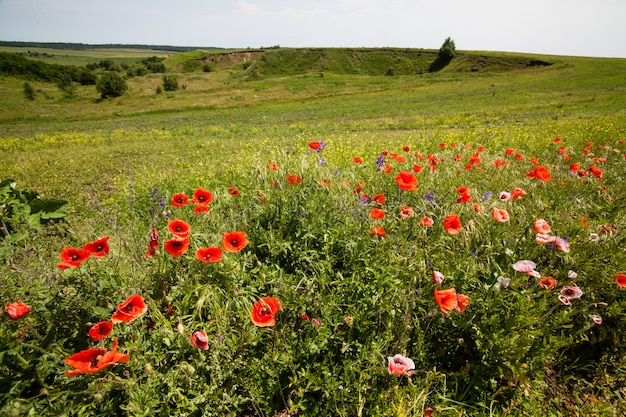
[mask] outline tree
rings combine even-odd
[[[104,72],[100,77],[96,85],[96,91],[100,93],[102,98],[117,97],[123,95],[128,88],[125,80],[121,76],[116,73],[112,72]]]
[[[439,50],[439,57],[441,60],[449,62],[453,58],[456,56],[456,49],[454,41],[448,36]]]
[[[74,98],[76,95],[76,87],[73,82],[71,77],[67,74],[64,73],[60,75],[57,81],[57,86],[61,91],[65,93],[65,98]]]
[[[163,89],[166,91],[176,91],[178,88],[178,82],[177,78],[173,75],[164,75],[163,78]]]

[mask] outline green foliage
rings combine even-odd
[[[444,61],[449,61],[453,59],[456,55],[456,48],[454,40],[448,37],[441,46],[439,50],[439,58]]]
[[[35,81],[55,82],[59,82],[64,78],[72,81],[79,82],[83,85],[88,85],[92,84],[93,77],[87,69],[66,65],[49,64],[36,60],[28,59],[18,54],[0,52],[0,73],[6,75],[13,76]]]
[[[10,179],[0,181],[0,235],[2,242],[0,249],[0,259],[3,259],[8,247],[19,243],[41,230],[43,226],[56,223],[64,219],[70,203],[64,200],[41,198],[38,193],[33,191],[16,189],[16,182]]]
[[[120,96],[124,94],[128,88],[126,81],[121,76],[114,72],[106,72],[101,74],[96,85],[96,91],[100,93],[102,98],[111,98]]]
[[[162,79],[163,83],[163,87],[164,91],[169,91],[167,92],[176,91],[178,88],[178,79],[176,76],[172,75],[164,75]]]
[[[24,96],[27,100],[34,101],[35,97],[35,90],[30,83],[26,82],[23,85],[23,90]]]

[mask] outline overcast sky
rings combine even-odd
[[[458,50],[479,50],[604,57],[626,57],[626,0],[302,0],[0,0],[0,41],[70,42],[94,44],[137,44],[241,48],[279,45],[285,47],[399,47],[438,49],[448,36],[454,40]]]

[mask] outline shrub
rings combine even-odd
[[[25,82],[23,86],[23,92],[26,99],[32,101],[35,99],[35,90],[30,83],[26,82]]]
[[[176,76],[172,75],[164,75],[162,79],[163,81],[163,89],[166,91],[176,91],[178,88],[178,80]]]
[[[100,93],[102,98],[107,98],[118,97],[124,94],[128,88],[126,82],[121,76],[116,73],[112,72],[104,72],[100,77],[96,85],[96,91]]]
[[[449,37],[448,36],[439,50],[439,58],[445,61],[449,61],[456,56],[456,50],[454,40],[453,40]]]

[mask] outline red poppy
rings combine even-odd
[[[538,219],[533,223],[533,227],[536,233],[548,235],[550,232],[551,234],[551,228],[547,221],[543,219]]]
[[[540,286],[545,289],[551,290],[556,286],[557,282],[553,277],[542,277],[538,282],[539,286]]]
[[[598,168],[594,165],[593,165],[588,168],[587,167],[587,172],[596,177],[596,179],[601,180],[603,179],[603,170],[602,170]]]
[[[196,190],[193,195],[192,204],[196,205],[205,206],[211,203],[213,199],[213,195],[210,191],[200,188],[196,189]]]
[[[462,225],[458,214],[449,214],[444,220],[444,228],[449,234],[454,235],[461,233]]]
[[[371,218],[376,219],[380,219],[384,218],[385,214],[385,211],[377,208],[373,208],[370,212],[369,215]]]
[[[81,351],[64,359],[65,363],[75,369],[65,372],[66,377],[73,377],[82,374],[93,374],[101,371],[108,366],[118,363],[127,363],[131,356],[117,352],[118,340],[114,339],[112,350],[108,351],[103,348],[92,348]]]
[[[198,215],[201,214],[207,213],[209,210],[208,205],[196,205],[194,208],[194,213]]]
[[[100,258],[104,258],[108,254],[110,250],[108,243],[109,236],[97,240],[86,244],[82,249],[89,252],[91,256]]]
[[[9,316],[10,320],[17,320],[26,315],[30,312],[30,307],[22,302],[18,301],[5,305],[5,311]]]
[[[255,303],[252,308],[250,317],[254,325],[261,327],[265,327],[274,326],[276,322],[275,315],[282,310],[282,305],[279,299],[271,297],[264,297]]]
[[[116,310],[111,317],[111,321],[113,324],[122,323],[130,323],[144,314],[147,310],[147,306],[140,294],[135,294],[126,299],[122,304],[118,305]]]
[[[626,286],[626,274],[622,273],[619,273],[614,276],[615,281],[619,287],[625,288]]]
[[[502,209],[496,208],[494,207],[491,212],[492,217],[495,221],[500,222],[508,222],[510,218],[509,215],[508,211],[506,209]]]
[[[247,239],[247,233],[240,231],[235,231],[223,234],[223,238],[222,251],[233,253],[240,252],[249,242]]]
[[[207,247],[203,248],[199,248],[196,252],[196,257],[199,261],[207,263],[220,262],[222,261],[222,250],[218,247]]]
[[[526,175],[529,178],[535,178],[545,182],[549,182],[551,179],[551,175],[549,171],[546,167],[542,166],[535,166],[535,168],[531,171],[527,172]]]
[[[414,216],[414,209],[408,206],[402,206],[400,212],[400,214],[401,218],[406,219]]]
[[[208,337],[205,331],[195,331],[190,337],[191,343],[196,347],[202,350],[208,350],[209,346],[208,345]]]
[[[439,290],[435,288],[434,292],[434,296],[435,300],[441,309],[444,314],[449,315],[449,311],[454,310],[458,308],[458,299],[455,288],[452,288],[444,290]]]
[[[414,175],[407,171],[401,171],[396,177],[396,182],[401,190],[409,191],[407,190],[417,190],[417,179]]]
[[[191,230],[190,225],[184,221],[179,219],[171,220],[168,219],[168,231],[172,234],[179,238],[183,239],[189,237]]]
[[[381,205],[385,203],[386,199],[386,197],[382,194],[377,194],[372,197],[372,203],[378,204]]]
[[[101,340],[107,337],[111,333],[113,326],[112,322],[106,321],[102,321],[97,323],[90,328],[88,333],[91,339],[95,341]]]
[[[178,257],[184,254],[188,249],[190,242],[188,238],[174,238],[164,242],[164,250],[174,257]]]
[[[182,193],[177,193],[172,196],[171,204],[175,207],[182,207],[187,205],[188,203],[188,197],[186,194]]]
[[[230,196],[236,196],[240,194],[240,193],[239,189],[233,186],[230,187],[229,186],[227,191]]]
[[[81,263],[87,260],[90,256],[90,252],[86,250],[78,248],[69,247],[65,247],[60,253],[61,263],[58,264],[58,268],[63,269],[79,267]]]
[[[387,233],[386,232],[383,227],[379,226],[374,226],[369,230],[371,235],[382,237],[386,236]]]
[[[149,247],[146,253],[146,258],[147,260],[150,256],[154,256],[156,253],[156,249],[159,245],[158,241],[159,237],[158,231],[154,227],[151,231],[150,236]]]
[[[294,173],[289,173],[286,178],[288,183],[292,185],[302,182],[302,179]]]
[[[278,165],[275,163],[268,163],[267,166],[270,170],[278,170]]]
[[[354,157],[353,160],[354,163],[361,164],[363,163],[363,159],[360,157]]]
[[[424,216],[420,221],[420,223],[418,223],[422,226],[427,227],[433,226],[434,222],[430,217],[426,216]]]
[[[413,170],[415,173],[419,173],[421,172],[423,167],[419,165],[415,164],[413,166]]]
[[[469,193],[469,189],[466,187],[457,187],[456,191],[459,196],[458,200],[457,198],[457,203],[462,203],[469,202],[471,201],[471,197]]]
[[[466,295],[462,294],[458,294],[457,297],[457,306],[456,311],[463,313],[465,310],[469,304],[469,297]]]
[[[519,200],[522,196],[526,194],[525,190],[524,190],[521,188],[516,187],[511,193],[510,198],[511,196],[511,200]]]

